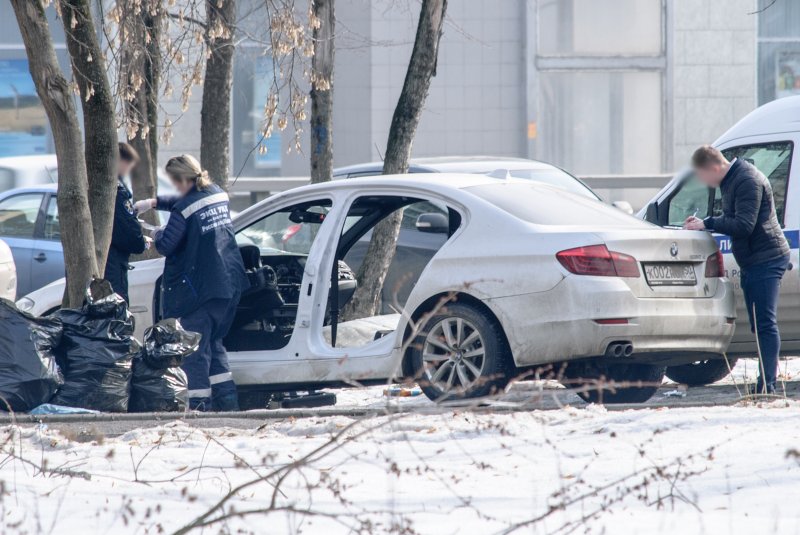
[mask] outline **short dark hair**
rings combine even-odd
[[[727,160],[721,151],[709,145],[703,145],[694,152],[691,159],[692,166],[696,168],[706,168],[712,165],[727,164]]]
[[[125,142],[119,142],[118,144],[119,156],[120,160],[128,162],[138,162],[140,159],[138,152],[129,144]]]

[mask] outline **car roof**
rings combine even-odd
[[[410,174],[380,175],[361,177],[357,181],[347,180],[337,180],[303,186],[286,191],[267,198],[259,204],[282,197],[299,193],[303,194],[317,191],[348,190],[362,190],[373,187],[408,187],[417,188],[443,194],[475,186],[497,184],[508,182],[531,183],[531,181],[515,178],[498,178],[483,174],[457,173],[438,173],[434,174]],[[543,184],[542,187],[549,187]]]
[[[57,184],[53,183],[47,183],[38,185],[26,187],[16,188],[4,191],[0,193],[0,198],[6,198],[13,195],[25,193],[46,193],[50,192],[55,193],[57,190]]]
[[[419,158],[409,161],[409,173],[486,173],[500,169],[514,170],[519,169],[556,169],[556,167],[546,163],[529,159],[509,157],[481,156],[445,156],[441,157]],[[373,172],[380,173],[383,167],[383,162],[378,161],[334,169],[334,176]]]
[[[0,167],[18,169],[28,169],[32,167],[36,167],[53,168],[57,167],[57,160],[55,154],[45,154],[41,155],[34,155],[22,156],[4,157],[0,158]]]
[[[745,137],[770,134],[775,134],[800,131],[800,96],[792,96],[775,100],[757,108],[745,116],[715,141],[713,145],[718,146],[733,140]]]

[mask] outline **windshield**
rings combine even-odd
[[[599,196],[592,190],[578,179],[566,172],[556,168],[549,169],[523,169],[509,170],[508,172],[511,177],[532,180],[554,186],[597,200],[601,200]]]
[[[236,239],[238,245],[257,245],[263,255],[299,254],[308,255],[320,227],[332,205],[331,200],[322,200],[287,207],[268,215],[237,232]]]

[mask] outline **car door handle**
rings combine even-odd
[[[41,252],[39,254],[33,257],[34,260],[41,263],[41,262],[45,262],[47,260],[47,256],[45,253]]]

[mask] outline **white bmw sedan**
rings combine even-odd
[[[530,181],[461,174],[374,177],[308,186],[273,196],[240,214],[233,222],[252,286],[243,296],[226,343],[235,381],[244,394],[414,377],[431,399],[482,397],[499,390],[524,369],[552,369],[563,382],[597,384],[601,377],[628,385],[607,390],[587,388],[580,393],[587,401],[636,402],[648,400],[663,378],[666,365],[721,357],[733,335],[735,312],[732,286],[723,276],[722,261],[714,239],[706,234],[661,228],[639,220],[591,198]],[[443,244],[420,272],[405,300],[394,303],[396,313],[370,318],[355,318],[346,306],[358,284],[348,264],[350,250],[382,220],[399,209],[414,218],[402,223],[424,234],[444,236]],[[130,275],[131,297],[139,334],[153,319],[162,260],[137,262]],[[57,309],[63,292],[62,280],[20,299],[19,306],[38,315]]]

